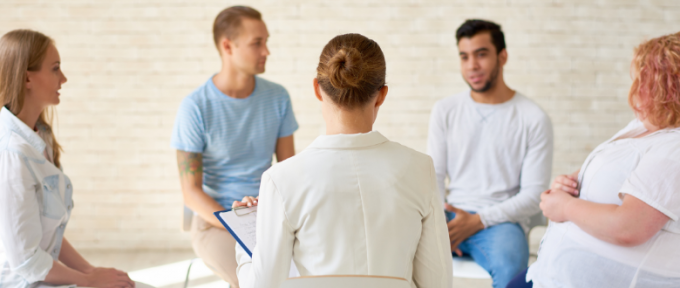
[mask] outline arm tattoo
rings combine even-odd
[[[178,151],[178,164],[179,168],[180,176],[189,175],[195,175],[198,173],[202,173],[203,168],[202,159],[202,153],[195,153],[180,151]]]

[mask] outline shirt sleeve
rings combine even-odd
[[[429,212],[422,220],[422,228],[421,235],[413,261],[413,280],[417,287],[430,287],[451,288],[453,283],[452,274],[452,266],[450,245],[444,213],[441,208],[443,204],[441,202],[434,172],[434,167],[430,164],[430,182],[428,195],[430,199]]]
[[[287,91],[283,88],[283,92],[285,95],[285,99],[284,110],[281,125],[279,131],[278,138],[286,137],[292,135],[299,127],[294,114],[290,97]]]
[[[674,221],[677,222],[680,216],[680,156],[679,149],[680,151],[680,145],[675,145],[674,151],[667,151],[671,149],[662,149],[659,151],[649,152],[641,158],[638,165],[624,183],[620,191],[621,193],[631,195],[639,199],[667,216]],[[677,229],[680,231],[680,224]]]
[[[239,286],[244,288],[277,287],[289,276],[295,238],[294,231],[288,221],[284,211],[283,199],[269,175],[266,171],[262,177],[258,205],[256,237],[256,245],[253,251],[251,259],[237,248],[237,257],[238,264],[237,273],[239,280]]]
[[[53,258],[45,251],[40,248],[40,242],[43,236],[43,231],[41,222],[39,204],[37,199],[35,182],[31,173],[26,166],[19,155],[7,152],[0,155],[0,171],[4,171],[0,177],[0,226],[0,242],[3,246],[10,270],[20,276],[29,283],[43,281],[53,266]]]
[[[491,206],[479,211],[480,218],[485,227],[489,227],[495,225],[506,222],[521,222],[526,220],[540,211],[540,194],[549,187],[552,167],[553,153],[553,131],[551,122],[548,116],[544,114],[543,118],[530,128],[527,150],[526,154],[523,160],[520,176],[520,190],[516,195],[498,204]]]
[[[180,105],[175,121],[171,141],[171,146],[176,149],[183,151],[197,153],[203,153],[205,146],[205,126],[201,112],[197,104],[191,98],[185,98]]]
[[[441,106],[439,102],[433,107],[430,119],[427,145],[427,150],[433,161],[434,169],[436,177],[436,183],[439,197],[442,204],[445,203],[446,191],[445,182],[447,175],[447,152],[446,133],[447,129],[445,112],[441,111]]]

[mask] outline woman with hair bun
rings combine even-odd
[[[587,288],[617,288],[621,287],[662,288],[680,288],[680,32],[652,39],[636,47],[631,69],[633,80],[629,95],[629,103],[637,118],[608,140],[598,146],[586,159],[580,170],[572,174],[557,176],[550,189],[542,194],[540,207],[551,222],[541,243],[537,261],[508,284],[507,288],[542,287]]]
[[[383,53],[376,42],[358,34],[345,34],[333,38],[322,51],[313,85],[316,97],[321,103],[322,114],[326,125],[326,135],[320,136],[307,148],[299,154],[273,166],[263,174],[259,200],[249,199],[235,202],[234,206],[259,204],[257,223],[257,243],[251,258],[237,245],[238,276],[241,287],[278,287],[288,276],[291,258],[302,276],[323,275],[369,275],[399,277],[409,280],[411,287],[452,287],[452,272],[448,234],[440,197],[437,189],[431,157],[389,140],[373,128],[380,106],[384,103],[388,90],[385,84],[386,66]]]
[[[59,90],[67,80],[60,68],[60,57],[52,39],[38,32],[29,30],[14,30],[4,35],[0,40],[0,142],[0,287],[20,288],[37,286],[40,282],[53,285],[74,285],[86,287],[107,287],[116,288],[135,287],[135,283],[128,277],[127,273],[111,268],[94,267],[83,258],[63,236],[73,208],[72,194],[73,190],[69,178],[64,174],[59,160],[61,149],[51,128],[50,108],[60,103]]]

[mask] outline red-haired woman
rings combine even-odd
[[[66,78],[62,72],[59,54],[51,39],[41,33],[28,30],[14,30],[4,35],[0,40],[0,146],[0,286],[13,288],[34,286],[40,282],[56,285],[71,284],[88,287],[109,287],[122,288],[135,286],[126,273],[110,268],[100,268],[90,265],[63,236],[73,207],[71,182],[61,169],[59,158],[61,149],[52,132],[49,109],[60,102],[59,91]]]
[[[680,72],[680,32],[650,40],[637,47],[632,65],[633,84],[630,91],[629,101],[637,119],[595,149],[588,157],[580,170],[571,175],[563,175],[556,178],[550,189],[542,194],[540,207],[551,223],[543,239],[537,261],[528,270],[527,276],[520,274],[507,287],[531,287],[530,279],[535,287],[596,288],[619,287],[680,287]]]

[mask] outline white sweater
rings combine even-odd
[[[540,193],[549,188],[552,167],[553,139],[552,125],[549,118],[543,110],[532,101],[517,92],[512,99],[500,104],[480,104],[471,99],[470,90],[438,101],[434,106],[431,116],[428,143],[428,151],[434,162],[440,192],[445,201],[460,209],[478,212],[485,227],[491,226],[505,222],[515,222],[526,225],[530,216],[539,212]],[[449,180],[448,186],[444,183],[447,176]]]
[[[452,269],[450,245],[442,206],[437,189],[433,165],[430,157],[387,139],[377,131],[363,134],[320,136],[301,153],[273,166],[263,174],[258,206],[256,241],[252,259],[241,249],[237,249],[238,276],[241,287],[278,287],[288,276],[291,258],[302,276],[315,275],[379,275],[405,278],[415,287],[450,288],[452,284]]]

